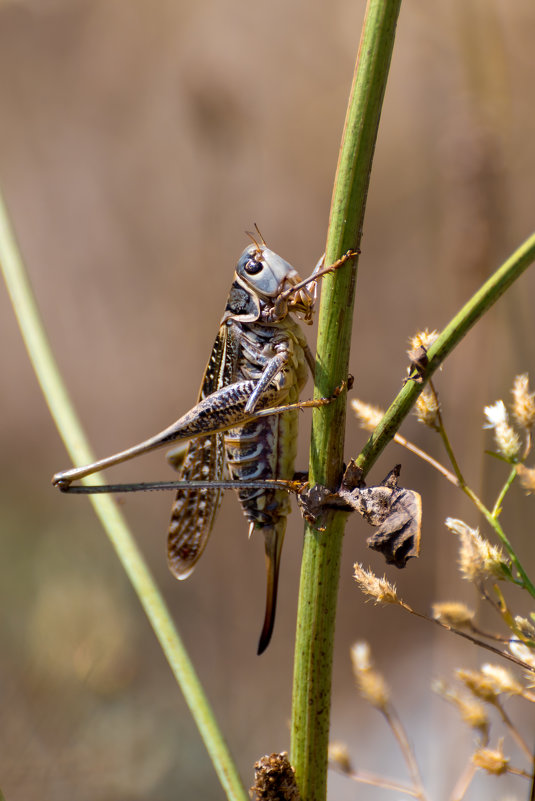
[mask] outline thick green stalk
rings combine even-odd
[[[248,796],[243,788],[236,768],[201,685],[163,599],[118,507],[110,497],[105,495],[92,495],[90,500],[135,590],[197,725],[227,798],[233,801],[248,801]],[[94,459],[63,382],[51,351],[15,239],[11,228],[3,201],[0,194],[0,265],[28,353],[47,403],[62,438],[74,464],[87,464]],[[101,483],[102,479],[95,475],[91,483]]]
[[[294,673],[292,728],[292,760],[303,801],[320,801],[325,798],[334,628],[341,547],[345,515],[333,515],[324,533],[307,526],[305,534],[298,612]],[[373,155],[401,0],[368,0],[359,53],[346,119],[333,194],[326,250],[326,264],[332,263],[349,249],[356,249],[360,241]],[[347,377],[356,279],[356,264],[354,260],[323,280],[316,365],[316,397],[328,395]],[[310,482],[333,487],[338,485],[342,468],[345,420],[345,392],[337,402],[314,412],[310,460]]]

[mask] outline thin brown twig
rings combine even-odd
[[[455,785],[449,798],[449,801],[461,801],[465,794],[475,775],[477,768],[470,759]]]
[[[391,779],[366,771],[348,771],[342,770],[335,764],[331,763],[330,767],[342,775],[344,775],[353,780],[360,783],[371,785],[385,789],[392,790],[406,794],[412,797],[419,797],[415,788],[403,784]]]
[[[396,433],[394,437],[394,441],[401,445],[411,452],[418,456],[433,467],[455,486],[460,487],[459,481],[454,474],[443,465],[413,443],[398,433]]]
[[[495,706],[499,713],[504,724],[519,747],[527,757],[528,761],[532,762],[532,755],[531,750],[522,736],[509,717],[507,713],[498,699],[497,698],[493,705]]]
[[[517,665],[530,673],[535,673],[534,667],[506,651],[503,651],[461,630],[455,628],[443,622],[424,613],[414,610],[404,601],[398,599],[398,605],[410,613],[429,622],[431,622],[448,631],[468,640],[474,644],[487,650]]]

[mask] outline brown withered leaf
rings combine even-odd
[[[408,370],[408,376],[404,380],[404,384],[411,380],[415,381],[415,383],[422,384],[424,380],[425,372],[429,362],[427,354],[427,348],[423,345],[421,345],[416,348],[408,352],[410,362],[410,366]]]
[[[387,563],[403,568],[410,557],[418,557],[420,548],[422,507],[421,496],[417,492],[397,486],[401,466],[397,465],[392,469],[380,485],[371,487],[363,487],[358,472],[358,467],[351,461],[345,473],[338,495],[370,524],[378,529],[367,541],[369,547],[382,553],[385,557]]]
[[[349,512],[356,511],[371,525],[378,529],[367,541],[369,547],[382,553],[389,564],[393,564],[399,568],[405,567],[408,559],[419,556],[421,533],[422,503],[420,493],[398,486],[398,481],[401,465],[396,465],[378,486],[367,487],[362,479],[362,470],[352,459],[347,467],[339,491],[333,492],[319,484],[312,487],[304,483],[297,494],[297,500],[303,517],[320,531],[325,530],[324,519],[325,512],[330,509]]]

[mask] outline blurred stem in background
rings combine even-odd
[[[140,601],[182,692],[202,737],[219,779],[229,799],[233,801],[247,801],[248,797],[241,783],[237,770],[191,662],[156,584],[118,506],[111,497],[104,495],[91,495],[90,500]],[[56,425],[74,464],[81,465],[95,460],[73,407],[51,351],[1,194],[0,196],[0,264],[29,357]],[[103,483],[99,475],[91,478],[92,483]]]

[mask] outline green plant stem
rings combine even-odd
[[[424,381],[409,380],[398,394],[369,438],[356,461],[366,475],[390,440],[394,437],[402,422],[410,411],[425,384],[454,348],[482,316],[521,275],[535,261],[535,234],[532,234],[481,287],[445,327],[428,351],[428,363],[423,376]],[[488,510],[478,497],[466,484],[451,452],[447,439],[442,435],[461,488],[485,517],[504,545],[525,587],[531,595],[535,598],[535,586],[528,577],[513,548],[497,519],[495,513],[498,507],[492,512]],[[511,473],[502,491],[500,498],[505,494],[513,478]]]
[[[502,507],[505,496],[517,477],[516,464],[511,470],[497,498],[494,506],[491,513],[493,518],[497,519],[501,512]]]
[[[292,719],[292,761],[303,801],[320,801],[325,798],[330,710],[333,641],[340,557],[345,515],[338,514],[331,517],[325,532],[319,532],[308,526],[305,531],[296,638]],[[326,250],[326,264],[332,263],[348,250],[359,247],[373,155],[401,0],[368,0],[358,59],[346,119],[333,194]],[[356,264],[348,264],[324,279],[318,326],[319,331],[316,366],[316,397],[328,395],[347,377],[356,279]],[[337,402],[314,413],[310,460],[310,480],[332,487],[337,486],[342,470],[345,419],[345,393]]]
[[[242,785],[236,768],[195,671],[171,618],[170,614],[121,513],[112,499],[104,495],[94,495],[90,500],[130,580],[160,644],[197,725],[220,781],[228,798],[234,801],[248,801],[248,797]],[[28,353],[52,416],[74,464],[87,464],[94,459],[65,387],[48,343],[36,304],[10,224],[3,200],[0,194],[0,264],[12,303]],[[98,476],[91,479],[94,484],[104,480]]]
[[[526,589],[534,599],[535,597],[535,587],[529,578],[508,538],[497,519],[493,514],[467,486],[461,487],[465,493],[473,502],[495,532],[506,549],[508,554],[522,581],[522,587]]]
[[[459,487],[467,496],[486,519],[497,535],[506,549],[521,579],[521,584],[534,597],[535,587],[529,578],[508,538],[499,523],[498,518],[503,500],[516,477],[516,468],[512,469],[499,495],[492,511],[488,509],[473,490],[467,485],[455,458],[441,419],[439,432],[443,441],[456,476]]]
[[[454,475],[442,465],[434,460],[426,453],[396,433],[392,438],[429,463],[456,486],[462,490],[486,519],[502,542],[522,580],[509,579],[528,590],[533,597],[534,586],[527,575],[504,531],[498,521],[498,517],[506,494],[512,485],[517,476],[516,465],[511,471],[498,496],[492,511],[488,509],[473,490],[468,486],[460,469],[452,449],[440,413],[437,431],[441,437],[454,471]]]
[[[428,363],[421,383],[410,379],[398,394],[363,448],[356,461],[366,474],[395,434],[412,407],[425,384],[460,341],[483,315],[520,276],[535,259],[535,234],[532,234],[483,285],[461,309],[439,335],[428,351]]]
[[[505,496],[517,476],[516,465],[511,471],[498,496],[492,511],[487,508],[480,499],[467,484],[455,456],[448,437],[443,421],[438,400],[438,396],[431,380],[429,379],[429,385],[436,400],[438,425],[436,429],[442,440],[455,474],[457,486],[466,494],[476,507],[485,517],[504,545],[522,580],[519,584],[528,590],[532,595],[535,588],[523,568],[516,553],[500,525],[498,519]],[[397,433],[394,438],[398,437]]]
[[[515,466],[511,471],[497,498],[494,508],[490,511],[471,488],[467,484],[457,462],[450,444],[441,416],[439,414],[439,433],[442,439],[456,476],[459,487],[467,496],[486,519],[504,545],[522,581],[522,585],[534,597],[535,588],[524,569],[518,557],[499,522],[498,517],[504,497],[514,481],[517,474]]]

